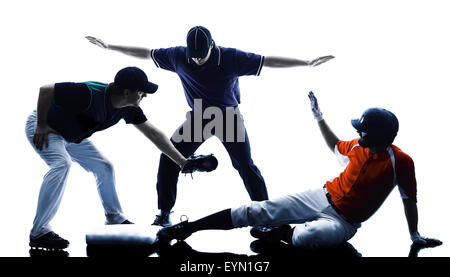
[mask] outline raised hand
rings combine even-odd
[[[310,91],[308,95],[309,99],[310,99],[311,107],[312,112],[314,117],[317,121],[321,121],[323,119],[322,114],[322,113],[320,110],[317,99],[312,91]]]
[[[84,37],[90,42],[104,49],[108,49],[109,47],[109,45],[100,39],[90,36],[88,36]]]
[[[314,67],[326,62],[334,58],[334,56],[330,55],[326,56],[324,56],[320,57],[308,62],[308,64],[309,66]]]

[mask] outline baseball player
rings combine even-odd
[[[116,192],[113,166],[88,139],[93,133],[109,128],[124,119],[127,124],[132,124],[139,130],[179,167],[188,172],[198,171],[211,171],[213,166],[209,167],[201,162],[214,163],[214,157],[193,157],[187,160],[183,155],[178,152],[167,137],[148,121],[139,105],[142,99],[157,90],[158,86],[148,81],[146,74],[141,69],[134,67],[128,67],[118,71],[113,83],[87,82],[76,83],[70,82],[58,83],[42,86],[40,90],[37,108],[28,118],[26,125],[26,135],[33,148],[47,164],[50,168],[43,181],[40,191],[36,214],[30,236],[30,246],[39,248],[56,249],[65,249],[70,243],[53,232],[49,223],[56,214],[64,192],[67,177],[72,161],[79,163],[85,170],[93,173],[96,179],[98,192],[102,202],[106,218],[106,224],[132,224],[124,217]]]
[[[243,142],[237,139],[225,140],[221,139],[231,159],[233,167],[239,172],[250,198],[255,201],[268,200],[268,195],[264,179],[259,170],[252,160],[249,139],[238,106],[240,102],[240,92],[238,80],[240,76],[251,75],[259,76],[262,67],[277,67],[316,66],[334,57],[330,56],[321,57],[311,61],[305,61],[296,59],[264,56],[242,51],[237,49],[218,46],[213,39],[208,29],[201,26],[197,26],[190,29],[187,35],[187,47],[181,46],[162,49],[150,49],[138,47],[121,46],[108,44],[97,38],[91,37],[85,37],[91,42],[105,49],[113,50],[139,58],[152,59],[157,67],[176,73],[181,80],[187,101],[190,107],[195,111],[196,100],[202,100],[200,109],[211,107],[217,107],[223,110],[235,107],[236,117],[232,119],[223,118],[224,133],[242,134]],[[170,213],[176,201],[177,185],[179,167],[172,161],[163,155],[161,156],[157,181],[158,207],[160,211],[153,224],[163,226],[171,226]],[[194,125],[193,118],[194,118],[192,110],[187,116],[187,120],[180,126],[171,139],[177,149],[184,155],[192,154],[208,138],[191,139],[179,141],[176,136]],[[210,120],[203,120],[202,131]],[[237,120],[237,124],[233,124],[233,120]]]
[[[250,226],[266,226],[275,228],[253,229],[251,234],[258,239],[275,242],[282,241],[290,245],[309,249],[321,247],[331,247],[342,243],[353,237],[363,222],[373,215],[396,185],[398,186],[405,209],[405,214],[411,239],[414,243],[426,244],[431,240],[421,236],[418,231],[418,219],[416,201],[416,183],[413,160],[405,153],[392,143],[397,134],[399,125],[396,116],[389,111],[379,108],[372,108],[365,111],[360,119],[350,121],[359,134],[359,139],[348,141],[341,141],[331,130],[323,118],[315,96],[311,91],[309,96],[314,117],[318,122],[319,128],[328,146],[347,166],[341,174],[320,188],[286,196],[273,200],[255,202],[235,208],[222,211],[193,222],[184,221],[173,226],[161,229],[157,236],[162,242],[174,239],[183,240],[196,231],[208,229],[229,229]]]

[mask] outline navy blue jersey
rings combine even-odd
[[[246,75],[259,75],[263,62],[264,57],[256,54],[241,51],[237,49],[221,47],[216,46],[212,49],[210,58],[206,63],[200,66],[186,58],[186,47],[181,46],[177,47],[156,49],[152,51],[152,58],[157,67],[177,73],[182,83],[187,100],[192,109],[194,105],[194,99],[202,99],[205,106],[230,107],[234,107],[240,104],[240,93],[238,77]]]
[[[97,82],[85,82],[81,83],[66,82],[62,83],[56,83],[54,91],[55,97],[48,114],[48,125],[57,131],[69,142],[79,143],[84,139],[91,136],[94,133],[108,128],[118,123],[121,119],[125,120],[127,124],[141,124],[147,120],[141,108],[130,106],[117,109],[112,106],[110,93],[106,89],[108,84]]]

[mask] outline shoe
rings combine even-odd
[[[158,231],[157,236],[158,240],[162,242],[169,242],[174,239],[179,240],[177,241],[182,241],[184,240],[192,234],[192,232],[187,230],[188,219],[184,220],[186,221],[181,221],[181,222],[175,225],[169,227],[165,227]]]
[[[251,236],[255,238],[270,242],[277,242],[281,241],[288,244],[292,244],[292,240],[293,228],[292,228],[288,225],[282,225],[278,227],[271,227],[257,226],[253,227],[250,231]]]
[[[156,215],[156,217],[152,225],[162,226],[163,227],[167,227],[172,225],[170,218],[170,213],[173,213],[171,212],[167,212],[161,211],[160,215]]]
[[[35,248],[57,249],[59,249],[58,250],[67,248],[69,245],[69,241],[65,240],[55,233],[51,231],[51,232],[48,233],[38,238],[31,238],[30,236],[30,241],[29,246]]]

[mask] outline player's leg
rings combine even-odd
[[[357,230],[357,227],[335,217],[329,216],[325,214],[314,220],[300,224],[295,224],[293,229],[292,244],[295,247],[310,249],[333,247],[343,243],[347,241],[353,237]]]
[[[251,200],[256,201],[268,200],[268,194],[264,179],[260,171],[253,161],[251,155],[250,141],[241,116],[239,112],[237,118],[233,123],[235,137],[233,141],[227,141],[226,139],[222,142],[226,149],[230,157],[233,166],[239,173],[250,196]],[[239,134],[243,134],[243,140],[238,138]],[[230,130],[230,126],[226,126],[225,130]],[[230,121],[226,121],[227,125],[231,124]],[[227,135],[225,131],[225,139]]]
[[[88,172],[92,172],[95,177],[97,188],[104,210],[106,218],[106,224],[118,224],[123,223],[126,219],[123,215],[122,209],[118,197],[115,186],[115,178],[113,165],[111,163],[93,144],[89,139],[85,139],[78,144],[74,143],[69,143],[67,146],[67,150],[73,160],[78,163]]]
[[[322,189],[284,196],[273,200],[259,201],[254,201],[247,205],[244,205],[236,208],[224,210],[193,222],[182,222],[178,224],[161,230],[158,235],[162,240],[179,239],[184,239],[193,233],[198,231],[212,229],[218,229],[225,230],[250,226],[280,226],[286,224],[303,222],[317,218],[320,213],[328,204],[326,198],[322,199],[320,193],[324,198],[323,191]]]
[[[170,213],[176,201],[177,191],[177,184],[180,170],[180,167],[168,157],[164,154],[161,154],[157,176],[157,181],[158,209],[162,212],[156,218],[153,225],[166,226],[171,225],[170,217]],[[194,153],[203,142],[203,140],[199,141],[195,141],[192,136],[184,136],[183,140],[180,137],[186,128],[192,129],[190,134],[193,134],[193,126],[192,121],[188,118],[174,133],[171,140],[174,146],[183,156],[188,157]]]
[[[320,213],[328,204],[328,203],[323,193],[322,189],[317,189],[283,196],[275,199],[263,201],[253,201],[249,204],[238,207],[231,210],[232,219],[234,227],[261,226],[274,227],[286,224],[306,222],[307,221],[316,218]]]
[[[60,249],[66,248],[70,242],[61,238],[53,232],[50,223],[57,211],[61,202],[65,188],[68,174],[71,164],[71,160],[66,150],[65,146],[66,142],[61,136],[54,134],[49,134],[48,138],[49,142],[48,147],[41,150],[37,149],[32,142],[35,129],[36,129],[36,111],[28,117],[26,128],[26,136],[33,148],[48,165],[50,169],[45,175],[40,189],[36,213],[33,223],[32,229],[30,233],[30,246],[35,247],[55,248]]]
[[[252,230],[251,234],[256,238],[272,242],[281,241],[298,247],[311,248],[335,246],[348,240],[354,235],[359,225],[350,224],[340,217],[329,204],[324,193],[323,189],[317,189],[283,197],[274,201],[267,201],[252,203],[252,206],[244,206],[233,211],[234,226],[245,225],[260,225],[271,226],[275,228],[265,228],[268,230]],[[289,224],[297,223],[293,229]]]
[[[229,230],[234,228],[231,217],[231,209],[227,209],[210,215],[202,218],[196,221],[191,222],[183,221],[175,225],[168,227],[162,228],[157,234],[159,240],[163,242],[167,242],[173,239],[183,240],[190,236],[192,233],[197,232],[203,230]]]
[[[160,210],[169,212],[175,204],[177,193],[177,184],[179,175],[181,168],[174,162],[168,157],[164,154],[160,154],[160,159],[157,177],[158,208]],[[175,147],[183,156],[188,157],[193,154],[200,145],[200,143],[186,142],[180,142],[176,143],[172,141],[172,142]]]

